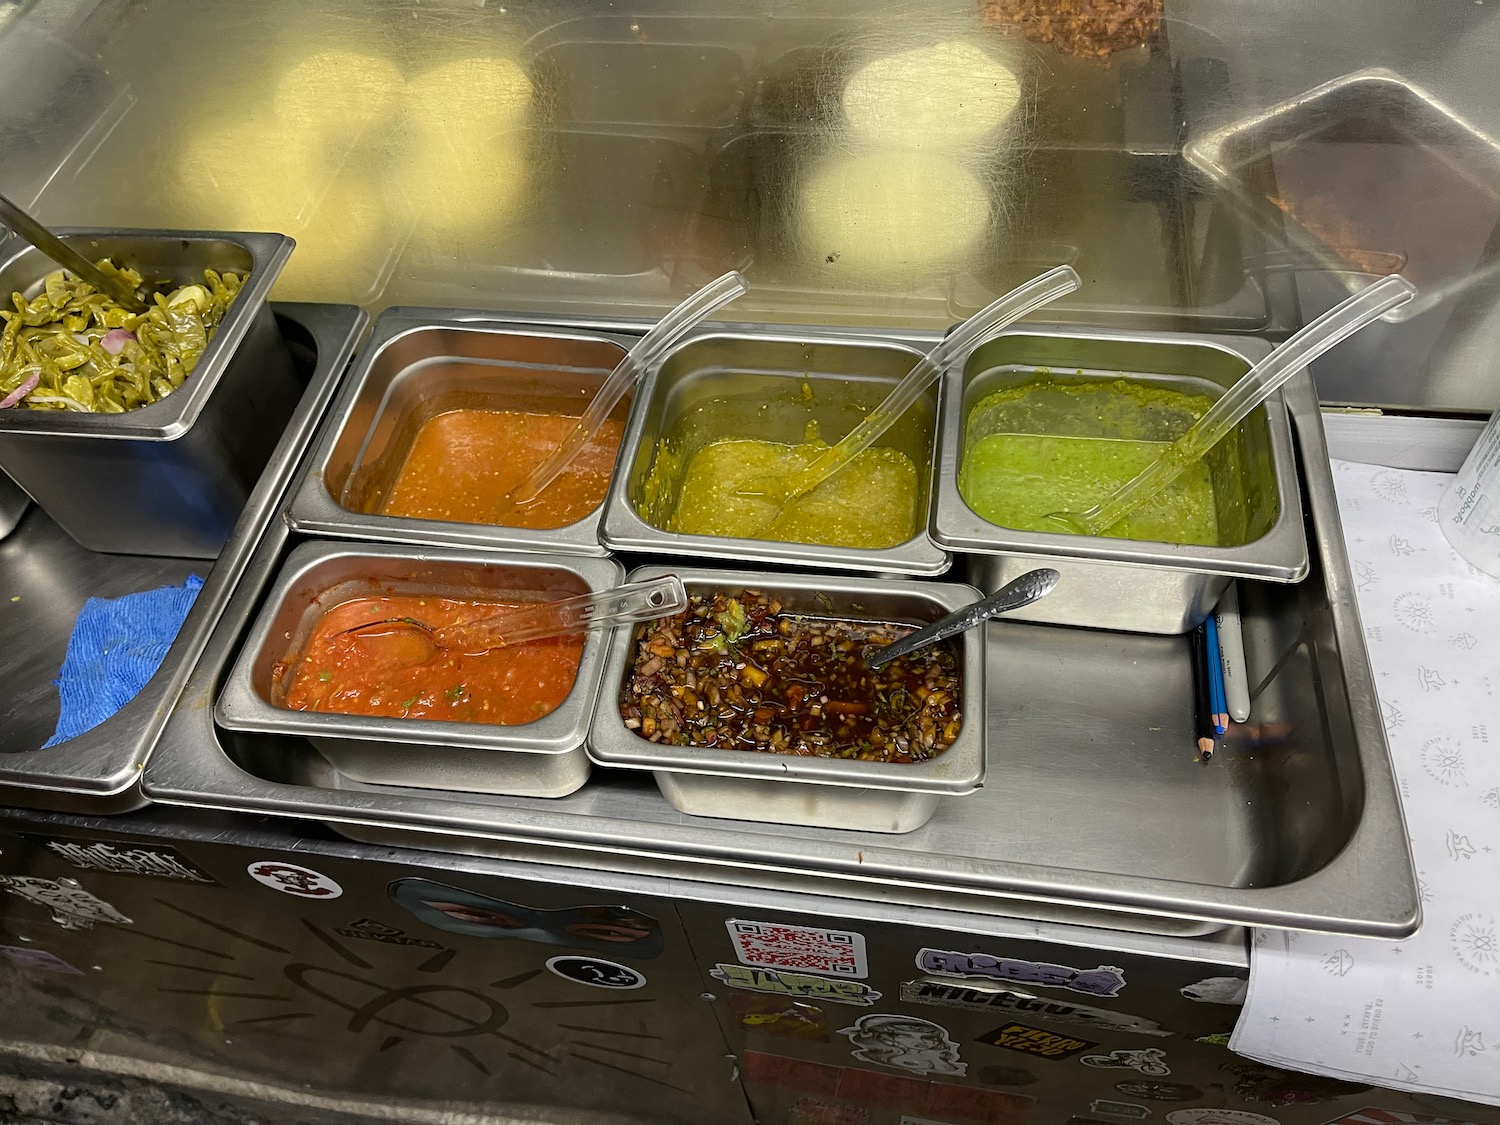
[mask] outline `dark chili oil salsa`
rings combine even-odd
[[[946,642],[894,660],[878,671],[863,661],[865,646],[884,646],[912,632],[912,626],[785,613],[779,599],[751,590],[737,596],[693,594],[684,613],[647,623],[636,643],[633,666],[619,706],[626,725],[651,741],[663,744],[897,763],[919,762],[935,757],[954,742],[962,726],[957,657]]]

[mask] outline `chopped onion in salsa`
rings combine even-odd
[[[650,741],[674,745],[909,764],[934,758],[955,742],[962,725],[957,657],[951,645],[939,643],[872,670],[862,657],[866,646],[884,647],[913,631],[913,626],[786,613],[779,599],[747,590],[739,596],[691,594],[687,611],[648,623],[636,643],[634,663],[619,706],[626,726]]]

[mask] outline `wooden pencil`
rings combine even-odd
[[[1211,614],[1204,622],[1206,652],[1214,727],[1217,734],[1222,735],[1227,732],[1229,719],[1225,690],[1221,649],[1215,619]]]
[[[1215,727],[1211,700],[1205,626],[1201,625],[1191,633],[1191,658],[1194,693],[1194,727],[1197,733],[1196,747],[1200,758],[1205,761],[1212,757],[1215,749]]]

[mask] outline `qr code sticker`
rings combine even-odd
[[[764,922],[729,919],[726,925],[738,959],[745,965],[762,968],[795,970],[853,978],[865,978],[868,974],[864,937],[858,933],[822,928],[793,926]]]

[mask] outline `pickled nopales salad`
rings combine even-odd
[[[205,269],[202,283],[182,286],[167,293],[155,293],[146,312],[136,314],[61,269],[46,276],[43,291],[28,302],[20,292],[12,295],[13,310],[0,311],[6,325],[0,336],[0,407],[99,413],[121,413],[155,403],[179,388],[190,376],[243,284],[243,276]],[[97,266],[137,290],[142,283],[141,274],[104,259]]]

